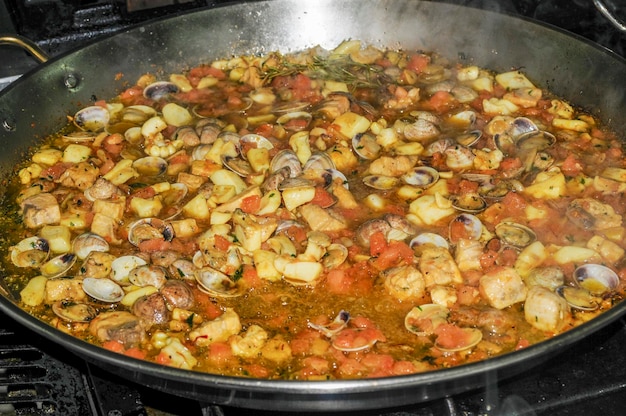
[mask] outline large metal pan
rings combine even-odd
[[[0,139],[3,151],[0,157],[0,173],[5,177],[12,173],[13,166],[40,138],[62,126],[66,115],[97,99],[111,97],[115,91],[147,71],[178,71],[207,60],[245,53],[260,53],[276,50],[288,52],[318,45],[331,49],[345,39],[358,39],[380,46],[435,50],[451,58],[501,71],[522,68],[534,82],[587,109],[617,130],[626,122],[626,62],[608,51],[574,36],[530,21],[480,10],[444,4],[411,0],[325,0],[312,2],[278,0],[231,5],[177,16],[131,29],[50,61],[18,80],[0,95]],[[347,410],[390,407],[428,400],[476,388],[529,369],[617,319],[626,309],[626,303],[620,304],[601,316],[573,330],[530,348],[482,362],[434,372],[382,379],[314,382],[273,381],[224,377],[164,367],[115,354],[77,340],[38,321],[22,311],[7,297],[0,297],[0,309],[25,326],[98,365],[144,385],[178,395],[225,405],[277,410]]]

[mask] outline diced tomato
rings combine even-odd
[[[241,279],[242,279],[246,287],[258,287],[262,285],[262,280],[260,279],[256,270],[252,265],[244,265]]]
[[[385,373],[390,374],[394,364],[394,358],[390,355],[386,354],[366,353],[361,361],[364,365],[372,370]]]
[[[268,137],[272,135],[274,130],[274,128],[273,124],[265,123],[260,125],[255,129],[255,133],[260,135],[264,137]]]
[[[433,110],[438,113],[443,113],[455,107],[458,103],[452,94],[448,92],[444,91],[438,91],[432,95],[427,102],[427,106]]]
[[[332,194],[319,185],[315,189],[315,193],[313,199],[309,202],[324,208],[330,207],[334,202],[335,200]]]
[[[530,342],[526,339],[523,339],[523,338],[519,340],[515,347],[515,350],[519,350],[527,347],[530,346]]]
[[[430,64],[431,60],[430,56],[423,54],[416,54],[411,56],[406,65],[406,68],[415,72],[419,74]]]
[[[457,294],[457,300],[458,304],[463,305],[471,305],[477,302],[479,299],[480,294],[477,288],[473,286],[469,285],[458,285],[456,290]],[[477,273],[478,279],[483,273]]]
[[[486,271],[495,265],[495,263],[498,257],[498,251],[488,250],[482,254],[480,260],[480,264],[484,272],[485,271]]]
[[[461,328],[455,325],[451,324],[441,324],[435,328],[434,332],[437,336],[437,344],[445,348],[456,348],[462,346],[467,343],[469,334]]]
[[[522,162],[519,158],[515,158],[509,157],[508,158],[504,158],[500,163],[500,169],[503,171],[508,172],[512,172],[518,169],[522,166]]]
[[[509,216],[516,217],[523,216],[525,212],[527,206],[527,202],[522,195],[516,192],[511,191],[506,194],[502,201],[502,204]]]
[[[221,251],[227,251],[229,247],[230,247],[232,243],[226,238],[221,235],[215,233],[214,238],[214,244],[215,248]]]
[[[59,162],[41,171],[40,177],[51,180],[55,180],[59,179],[62,174],[67,170],[67,168],[71,166],[71,164]]]
[[[260,208],[261,201],[261,197],[258,195],[252,195],[242,199],[241,206],[241,210],[247,213],[253,214],[257,212]]]
[[[146,353],[138,348],[134,347],[135,348],[130,348],[125,351],[124,355],[134,358],[141,359],[145,359],[146,355]]]
[[[378,257],[375,262],[375,266],[381,270],[383,270],[400,263],[410,264],[413,260],[414,252],[405,242],[392,240],[388,243],[388,247],[378,255]]]
[[[159,364],[166,365],[170,365],[172,361],[170,356],[167,354],[163,352],[160,352],[155,358],[155,362]]]
[[[370,246],[370,256],[378,256],[384,251],[388,248],[388,246],[385,235],[381,232],[376,232],[371,235],[369,240]]]
[[[569,154],[565,159],[562,164],[561,169],[565,175],[570,176],[575,176],[584,170],[582,164],[573,154]]]
[[[183,164],[187,165],[189,162],[191,158],[186,152],[178,152],[170,158],[168,160],[168,164],[170,165],[179,164]]]
[[[357,376],[366,372],[368,368],[354,358],[348,358],[339,365],[338,371],[341,375],[346,376]]]
[[[347,277],[343,269],[331,269],[328,273],[326,277],[326,282],[327,288],[330,293],[342,294],[348,292],[350,285],[351,281]]]
[[[259,378],[267,378],[270,374],[269,370],[265,367],[259,364],[249,364],[245,366],[244,365],[244,369],[247,374],[254,377]]]
[[[115,340],[111,340],[103,343],[103,348],[104,348],[111,351],[119,353],[123,353],[125,349],[124,345],[120,342]]]
[[[231,361],[233,357],[233,353],[231,348],[229,344],[225,342],[213,342],[208,347],[208,359],[214,364],[220,366],[224,365]]]
[[[396,361],[393,366],[392,373],[394,375],[400,375],[411,374],[417,372],[417,370],[415,366],[412,362],[408,361]]]
[[[120,100],[125,106],[136,105],[150,105],[152,102],[152,100],[146,99],[143,95],[143,88],[139,86],[134,86],[124,91],[120,95]]]
[[[136,197],[144,199],[149,199],[155,196],[156,192],[154,188],[150,186],[146,186],[137,190],[131,194],[131,198]]]

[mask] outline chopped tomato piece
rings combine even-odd
[[[388,246],[385,235],[381,232],[374,232],[370,237],[369,244],[370,242],[370,256],[378,256],[384,251],[388,248]]]
[[[315,191],[314,198],[310,202],[310,203],[318,205],[324,208],[331,206],[334,202],[334,198],[332,194],[324,189],[322,186],[316,186]]]
[[[241,210],[247,213],[251,214],[255,213],[260,209],[261,197],[258,195],[253,195],[243,198],[241,205]]]
[[[470,336],[468,333],[461,328],[455,325],[451,324],[441,324],[435,328],[434,332],[437,336],[437,344],[442,347],[451,349],[466,345]]]
[[[151,253],[159,251],[164,251],[170,249],[172,243],[163,239],[158,238],[142,241],[138,245],[139,251]]]
[[[230,247],[232,243],[227,239],[219,234],[215,234],[214,237],[214,242],[215,248],[221,251],[227,251],[229,247]]]
[[[123,343],[114,340],[110,340],[103,343],[103,348],[104,348],[111,351],[119,353],[123,353],[125,349]]]
[[[415,72],[419,74],[430,64],[431,60],[430,56],[423,54],[416,54],[411,56],[406,65],[406,68]]]
[[[130,348],[125,351],[124,355],[135,358],[140,359],[145,359],[146,355],[146,353],[135,346],[134,348]]]
[[[444,91],[438,91],[430,97],[427,103],[429,107],[433,109],[435,112],[442,113],[450,109],[454,108],[457,104],[457,102],[453,95],[448,92]]]
[[[163,352],[160,352],[155,358],[155,362],[159,364],[166,365],[170,365],[171,363],[171,357],[167,354]]]

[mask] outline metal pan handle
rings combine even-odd
[[[620,19],[613,14],[606,5],[603,0],[593,0],[593,3],[597,10],[616,28],[622,32],[626,32],[626,24]]]
[[[0,46],[4,45],[8,45],[17,46],[25,50],[36,59],[41,63],[45,63],[50,57],[37,45],[33,42],[26,38],[19,35],[6,35],[4,36],[0,36]]]

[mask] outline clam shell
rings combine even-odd
[[[141,242],[153,239],[162,239],[166,241],[171,241],[174,237],[174,230],[169,222],[156,218],[143,218],[132,223],[128,231],[128,239],[131,244],[138,246]]]
[[[68,301],[58,301],[52,305],[52,310],[58,317],[67,322],[88,322],[94,319],[98,314],[96,310],[93,306],[83,303],[79,303]]]
[[[426,244],[432,244],[432,245],[449,249],[449,243],[445,238],[438,234],[426,232],[420,234],[412,239],[408,245],[412,248]]]
[[[458,195],[451,198],[452,206],[456,209],[463,212],[474,213],[479,213],[487,208],[487,202],[477,193],[469,192],[461,195]]]
[[[11,251],[10,257],[13,264],[18,267],[38,267],[46,261],[50,253],[50,249],[48,241],[42,238],[35,236],[29,237],[22,240],[16,245],[11,247],[10,251]]]
[[[455,352],[465,350],[473,347],[477,345],[482,340],[483,336],[482,332],[478,329],[474,328],[460,328],[461,331],[465,332],[465,337],[456,345],[452,347],[445,347],[439,344],[436,339],[433,345],[438,349],[445,352]]]
[[[319,170],[336,169],[335,164],[332,159],[327,153],[323,152],[313,152],[304,165],[302,170]]]
[[[235,157],[226,155],[222,155],[221,158],[222,164],[230,170],[240,176],[244,178],[254,174],[254,170],[249,162],[239,157]]]
[[[479,218],[471,214],[463,213],[454,218],[450,223],[450,229],[457,226],[456,224],[462,224],[464,234],[463,238],[466,238],[472,240],[477,240],[481,237],[482,233],[482,223]],[[450,234],[450,242],[456,242],[456,238],[453,238],[452,231]]]
[[[144,88],[143,92],[143,96],[146,98],[157,101],[171,94],[176,93],[180,90],[177,85],[171,82],[167,81],[159,81],[149,85]]]
[[[147,264],[141,257],[130,255],[119,257],[113,261],[111,265],[112,273],[112,278],[115,282],[127,284],[130,271],[139,266]]]
[[[275,173],[285,168],[289,169],[289,177],[295,177],[299,175],[302,171],[302,166],[296,154],[293,150],[289,149],[285,149],[278,152],[272,159],[270,163],[270,172]]]
[[[285,128],[285,130],[292,131],[301,131],[306,129],[312,119],[312,115],[310,113],[303,111],[297,111],[293,112],[289,112],[278,117],[276,121],[277,123]]]
[[[108,124],[110,119],[109,111],[105,108],[100,106],[90,106],[82,109],[77,112],[74,117],[74,124],[82,130],[93,132],[103,131]]]
[[[212,296],[227,298],[241,296],[243,293],[240,287],[229,277],[225,274],[219,271],[209,267],[204,267],[196,271],[195,276],[199,285],[198,288],[202,291]]]
[[[394,188],[400,183],[400,179],[394,177],[379,175],[368,175],[363,178],[363,182],[365,185],[374,189],[383,190],[389,190]]]
[[[120,302],[125,294],[120,285],[109,279],[105,278],[85,278],[82,285],[83,291],[88,295],[100,301],[110,303]]]
[[[110,248],[109,244],[104,238],[97,234],[89,232],[80,235],[76,237],[73,241],[72,246],[72,250],[76,255],[79,259],[83,260],[93,251],[104,252],[108,252]]]
[[[352,146],[355,152],[362,158],[367,160],[371,160],[376,159],[379,155],[381,151],[382,147],[377,143],[375,136],[369,133],[356,134],[358,135],[353,137],[352,142]]]
[[[167,282],[167,272],[163,267],[155,265],[149,265],[144,265],[138,266],[129,271],[128,278],[133,285],[142,287],[149,286],[153,286],[159,289]]]
[[[575,309],[586,311],[592,311],[599,308],[599,298],[595,296],[585,289],[580,287],[566,286],[560,286],[554,291],[566,300],[569,306]]]
[[[135,160],[132,165],[135,170],[141,175],[150,176],[158,176],[164,174],[167,170],[168,165],[167,161],[160,157],[152,156],[148,156]]]
[[[409,185],[426,188],[431,186],[438,181],[440,176],[438,171],[432,167],[424,166],[418,166],[406,173],[401,176],[402,181]]]
[[[579,286],[587,290],[594,295],[601,295],[616,288],[619,283],[619,277],[613,270],[608,267],[598,264],[586,264],[576,268],[573,274],[575,280]]]
[[[57,277],[62,275],[69,271],[75,263],[77,258],[76,254],[72,253],[66,253],[57,256],[49,260],[40,266],[40,273],[44,276],[50,278]]]
[[[426,336],[431,335],[436,327],[447,322],[449,312],[448,308],[438,304],[425,304],[415,307],[410,310],[405,317],[404,324],[406,329],[410,332],[419,336]]]
[[[377,339],[373,339],[367,340],[367,342],[361,345],[357,345],[352,347],[343,346],[337,342],[337,337],[344,331],[348,331],[357,333],[349,338],[358,338],[358,333],[365,330],[361,328],[345,328],[337,332],[333,338],[332,343],[333,348],[345,352],[356,352],[366,350],[372,347],[377,343]]]
[[[503,221],[495,226],[495,233],[503,243],[516,247],[525,247],[536,241],[536,235],[534,231],[528,227],[511,221]]]
[[[319,325],[308,322],[307,326],[320,332],[327,337],[331,338],[346,327],[350,319],[350,315],[347,311],[341,310],[332,322],[326,325]]]

